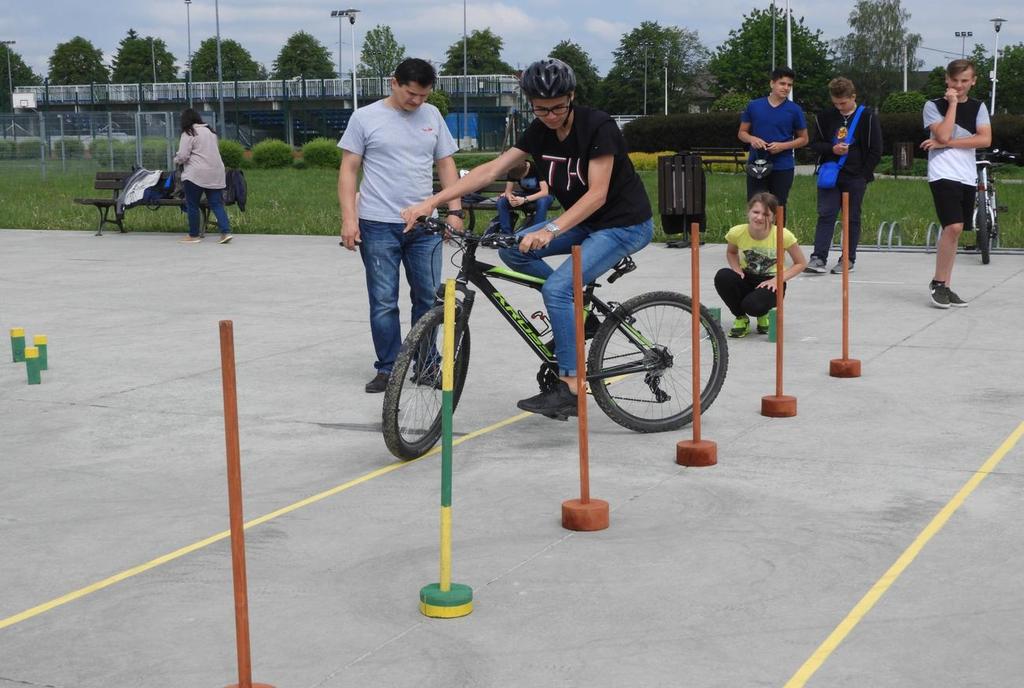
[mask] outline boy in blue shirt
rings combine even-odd
[[[738,136],[739,140],[750,146],[750,163],[759,158],[767,158],[772,165],[772,170],[766,177],[759,179],[747,175],[747,200],[757,193],[767,191],[777,198],[780,206],[785,206],[793,182],[795,167],[794,149],[807,145],[809,140],[806,120],[802,109],[788,98],[794,85],[795,73],[787,67],[779,67],[771,73],[771,91],[768,96],[750,101],[742,113]]]

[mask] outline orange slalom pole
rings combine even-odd
[[[856,359],[850,359],[849,354],[849,259],[850,247],[849,224],[849,192],[842,192],[842,213],[843,217],[842,232],[843,271],[842,278],[842,358],[830,360],[830,376],[845,378],[859,377],[861,373],[861,362]]]
[[[716,442],[701,439],[701,402],[700,357],[700,295],[699,272],[699,223],[693,222],[690,229],[691,241],[691,304],[692,365],[693,419],[692,423],[693,437],[691,441],[679,441],[676,446],[676,464],[694,467],[710,466],[717,464],[717,447]]]
[[[252,684],[251,666],[243,515],[241,485],[240,452],[233,330],[233,321],[223,320],[219,322],[220,334],[227,468],[230,532],[235,610],[236,646],[238,669],[238,683],[227,688],[274,688],[268,684]]]
[[[771,417],[791,417],[796,415],[796,397],[783,395],[784,327],[784,241],[784,209],[781,205],[776,211],[775,225],[776,239],[776,395],[762,397],[761,415]]]
[[[587,405],[582,267],[582,248],[577,245],[572,248],[576,357],[577,407],[580,474],[580,499],[564,501],[562,505],[562,523],[564,528],[579,531],[590,531],[606,529],[609,525],[609,506],[606,501],[590,498],[589,481],[589,451],[587,417]]]

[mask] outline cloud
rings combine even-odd
[[[629,24],[621,22],[614,22],[594,17],[588,17],[584,22],[584,29],[598,38],[613,44],[617,45],[623,34],[628,32],[634,27]]]

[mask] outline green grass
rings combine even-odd
[[[336,195],[337,171],[328,169],[254,170],[245,171],[250,191],[247,213],[229,208],[233,231],[240,233],[332,235],[339,233],[340,221]],[[44,181],[37,167],[4,164],[0,172],[0,228],[95,230],[98,215],[92,207],[72,204],[75,197],[103,197],[107,193],[91,189],[95,166],[60,172],[60,167],[51,167]],[[874,245],[880,222],[899,221],[905,245],[923,244],[927,227],[935,218],[931,196],[925,180],[881,178],[869,186],[862,214],[862,244]],[[708,176],[708,241],[721,242],[728,227],[745,221],[745,178],[741,175],[717,173]],[[803,244],[812,243],[816,218],[816,191],[813,177],[796,178],[790,198],[788,224]],[[1024,183],[1007,183],[1000,186],[1000,203],[1010,209],[1000,215],[1003,246],[1024,247]],[[177,208],[165,208],[155,211],[136,207],[125,215],[129,230],[185,232],[186,219]],[[641,172],[653,206],[657,208],[656,172]],[[478,214],[478,222],[487,223],[491,214]],[[965,236],[965,243],[973,243],[973,237]],[[660,220],[656,217],[660,240]]]

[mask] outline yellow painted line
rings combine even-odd
[[[226,530],[134,567],[21,612],[0,620],[0,630],[34,617],[172,561],[229,537],[231,531]],[[393,463],[330,489],[246,522],[245,529],[251,528],[315,503],[436,454],[440,452],[440,444],[422,456],[409,461]],[[467,434],[453,441],[454,446],[523,420],[533,414],[524,412]]]
[[[1016,429],[985,462],[922,531],[896,561],[870,589],[811,656],[787,682],[784,688],[799,688],[805,685],[838,646],[875,605],[933,537],[938,533],[969,496],[998,465],[1024,435],[1024,421]]]

